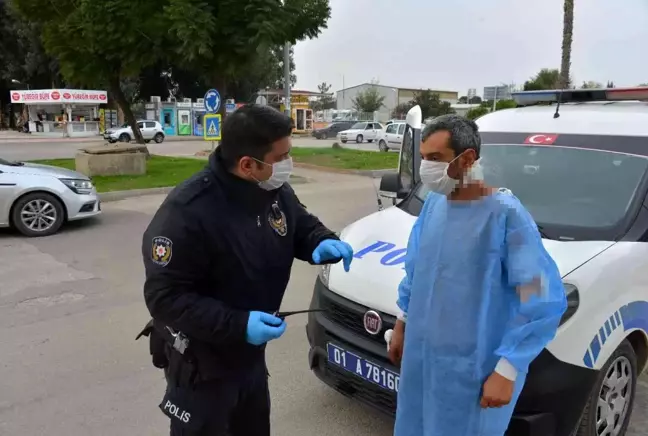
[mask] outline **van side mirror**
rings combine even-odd
[[[381,195],[388,198],[401,199],[406,197],[408,193],[405,190],[401,189],[400,182],[400,177],[398,173],[389,173],[382,176],[379,190]]]

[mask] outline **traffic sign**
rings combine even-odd
[[[234,103],[226,103],[226,113],[230,113],[235,111],[236,109],[236,104]]]
[[[219,111],[221,104],[221,97],[219,93],[216,89],[211,89],[206,92],[204,99],[204,106],[207,113],[216,113]]]
[[[203,118],[203,132],[204,140],[211,141],[221,140],[221,114],[205,114]]]

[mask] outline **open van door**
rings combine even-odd
[[[382,177],[380,187],[380,195],[394,199],[394,203],[399,199],[407,197],[419,180],[419,176],[418,172],[420,164],[420,156],[419,149],[421,138],[422,116],[421,108],[417,105],[410,109],[406,117],[406,125],[401,146],[398,170],[396,173],[387,174]]]

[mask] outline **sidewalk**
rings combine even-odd
[[[105,142],[105,140],[100,136],[70,138],[54,135],[48,136],[40,134],[27,134],[9,130],[0,130],[0,143],[5,142],[21,142],[26,141],[36,143],[78,143],[83,142],[88,143]],[[181,136],[175,135],[165,137],[169,141],[204,141],[203,136]]]

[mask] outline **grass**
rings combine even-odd
[[[398,164],[399,154],[356,150],[341,148],[311,148],[293,147],[291,153],[294,160],[296,162],[340,169],[365,170],[373,170],[397,168]]]
[[[105,192],[175,186],[206,166],[206,161],[202,159],[156,156],[152,156],[147,162],[147,174],[139,176],[96,176],[92,178],[98,192]],[[385,153],[333,148],[302,148],[294,147],[291,152],[295,162],[342,169],[369,170],[392,168],[396,168],[398,164],[399,153]],[[75,170],[75,159],[36,160],[37,163],[67,168]],[[294,182],[299,181],[300,177],[294,177]]]
[[[135,176],[93,176],[92,179],[96,187],[98,192],[105,192],[162,187],[174,186],[178,184],[203,168],[206,164],[205,160],[189,158],[180,158],[157,156],[152,156],[147,162],[147,174]],[[40,160],[35,162],[37,163],[62,167],[75,170],[75,159],[53,159],[51,160]]]

